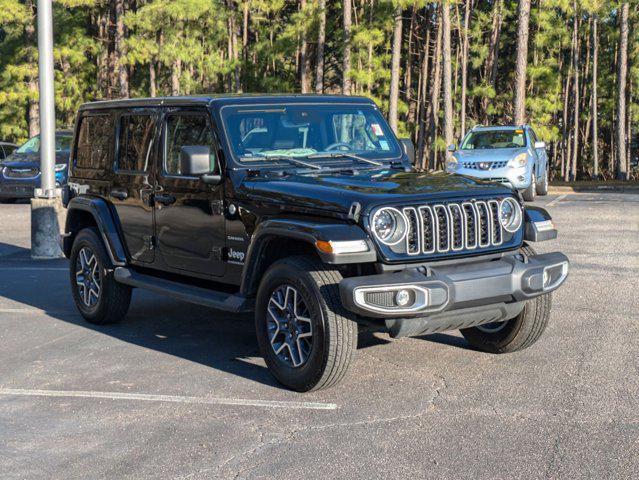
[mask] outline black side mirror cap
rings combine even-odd
[[[180,150],[180,171],[182,175],[193,176],[198,176],[211,173],[213,170],[211,163],[211,149],[207,146],[182,146]]]
[[[412,166],[413,165],[414,165],[416,160],[415,157],[415,147],[411,139],[409,138],[402,138],[401,137],[400,142],[405,154],[407,155]]]

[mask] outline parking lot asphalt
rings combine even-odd
[[[66,261],[29,261],[29,205],[0,205],[0,479],[102,478],[308,478],[639,478],[639,194],[586,193],[547,196],[535,203],[549,208],[560,231],[558,240],[539,244],[538,251],[564,251],[572,262],[567,284],[554,295],[551,323],[539,342],[524,352],[498,356],[471,350],[458,332],[394,340],[383,334],[361,334],[358,356],[347,378],[333,389],[300,395],[283,389],[272,379],[258,353],[251,317],[237,317],[136,291],[128,317],[120,324],[99,328],[83,322],[71,301]]]

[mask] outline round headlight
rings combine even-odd
[[[372,230],[376,237],[383,243],[390,246],[395,245],[403,240],[406,234],[406,220],[403,214],[397,209],[390,207],[386,207],[377,211],[374,215],[372,221]]]
[[[509,197],[501,200],[499,211],[499,217],[502,227],[508,232],[512,233],[518,230],[522,223],[522,211],[520,206],[515,199]]]

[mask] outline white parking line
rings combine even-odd
[[[17,271],[68,271],[68,268],[60,267],[0,267],[0,271],[4,270]]]
[[[561,195],[545,205],[548,207],[552,206],[558,203],[566,197],[567,197],[568,194],[563,194]]]
[[[0,388],[0,395],[11,396],[60,397],[67,398],[71,397],[116,400],[127,400],[192,404],[211,405],[226,405],[271,408],[324,410],[336,410],[338,405],[331,403],[303,402],[266,400],[231,398],[212,398],[166,395],[160,395],[133,393],[87,391],[67,391]]]

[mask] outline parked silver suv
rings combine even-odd
[[[525,201],[533,201],[536,195],[546,195],[548,188],[548,159],[544,142],[539,141],[532,127],[525,125],[521,126],[476,126],[467,133],[461,143],[459,149],[454,145],[450,145],[447,150],[453,154],[446,164],[447,172],[498,182],[522,191]]]

